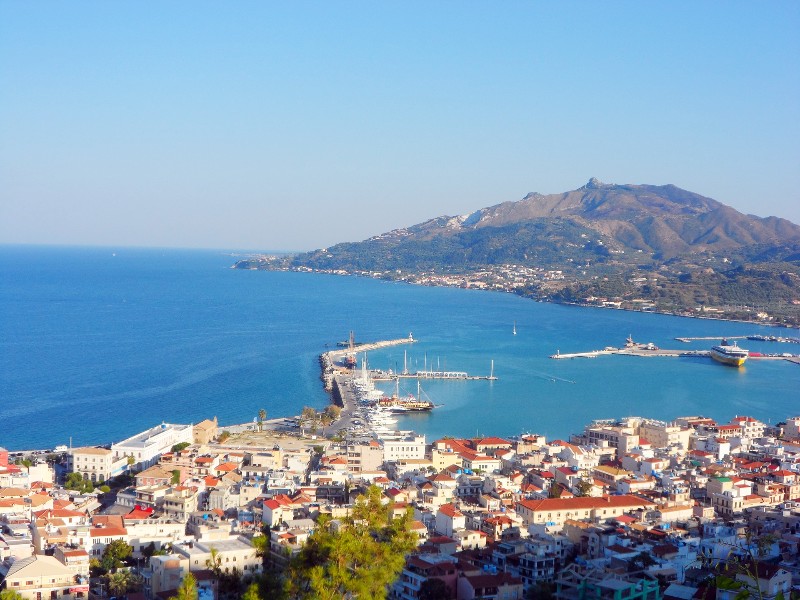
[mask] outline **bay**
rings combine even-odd
[[[424,392],[441,407],[429,414],[401,418],[399,425],[429,435],[512,435],[527,431],[564,438],[590,420],[635,414],[668,420],[680,415],[701,414],[722,420],[744,413],[773,423],[800,412],[800,366],[783,361],[749,361],[743,369],[726,368],[708,359],[606,356],[593,359],[551,360],[554,352],[575,352],[622,345],[627,336],[665,348],[709,348],[711,341],[683,344],[672,339],[678,336],[798,335],[797,331],[737,323],[539,303],[505,293],[414,286],[355,277],[233,270],[231,252],[157,249],[0,246],[0,445],[10,449],[49,448],[61,443],[96,444],[117,441],[160,422],[187,423],[217,416],[221,424],[250,422],[261,407],[271,416],[297,415],[304,405],[322,408],[329,401],[321,386],[318,355],[355,330],[358,341],[400,338],[412,332],[418,343],[369,353],[371,367],[400,370],[405,360],[411,370],[426,367],[488,375],[492,359],[497,381],[424,381]],[[740,345],[762,352],[800,352],[797,345],[744,341]]]

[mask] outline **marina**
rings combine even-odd
[[[737,347],[735,340],[732,345],[728,345],[727,340],[745,339],[752,339],[753,336],[731,336],[723,338],[710,336],[674,338],[687,343],[694,341],[717,340],[722,339],[722,343],[707,350],[690,350],[662,349],[651,343],[636,343],[629,335],[624,348],[607,347],[602,350],[572,353],[561,353],[559,350],[549,358],[554,359],[592,358],[608,355],[616,355],[646,357],[711,357],[721,363],[739,367],[748,359],[765,360],[786,360],[800,365],[800,356],[787,353],[777,354],[766,354],[758,352],[753,352]],[[736,360],[730,360],[724,354],[730,354],[731,350],[737,354]],[[727,347],[731,349],[726,352]]]
[[[459,380],[497,380],[498,378],[492,374],[488,375],[470,375],[466,372],[448,371],[417,371],[413,373],[401,373],[393,374],[381,371],[374,371],[373,376],[376,381],[388,381],[396,378],[405,379],[436,379]]]
[[[403,370],[398,372],[368,369],[366,352],[417,341],[411,334],[406,338],[380,341],[363,344],[355,344],[354,335],[351,331],[349,341],[337,343],[340,349],[328,351],[319,356],[325,388],[331,395],[333,402],[341,407],[340,417],[330,428],[331,432],[345,433],[350,436],[374,436],[380,438],[408,433],[396,430],[397,416],[426,413],[440,406],[423,397],[420,380],[493,381],[498,379],[494,374],[494,361],[490,361],[490,375],[471,375],[465,371],[452,371],[427,369],[409,372],[405,355]],[[402,395],[400,391],[400,380],[417,379],[417,394]],[[375,387],[375,382],[394,382],[394,394],[389,394]],[[361,365],[357,366],[357,354],[362,352]]]
[[[623,359],[601,355],[593,360],[550,360],[558,347],[562,354],[623,346],[628,332],[635,332],[636,339],[683,351],[707,350],[723,336],[798,336],[798,331],[747,324],[529,302],[511,294],[478,293],[470,290],[389,284],[371,279],[275,272],[246,275],[229,269],[229,256],[208,252],[127,251],[111,262],[108,251],[97,249],[29,249],[5,252],[7,292],[2,306],[9,329],[7,338],[24,341],[4,362],[3,417],[6,426],[0,444],[8,449],[53,448],[58,444],[90,445],[127,437],[150,426],[154,411],[170,422],[194,422],[215,414],[223,424],[251,423],[262,407],[270,417],[297,416],[305,405],[322,411],[331,400],[321,381],[320,354],[349,348],[336,346],[354,328],[358,343],[397,339],[397,345],[368,351],[369,367],[403,373],[405,349],[408,353],[408,371],[448,371],[487,375],[493,358],[498,382],[422,378],[422,387],[441,408],[423,414],[397,415],[397,427],[431,435],[466,435],[478,428],[504,435],[517,434],[524,425],[561,437],[597,415],[631,412],[644,389],[657,418],[703,411],[720,418],[753,411],[775,419],[796,411],[800,369],[788,359],[750,359],[742,370],[721,367],[709,358]],[[11,291],[24,282],[35,298],[48,298],[54,281],[64,281],[63,292],[75,300],[67,303],[32,304]],[[799,346],[738,340],[753,353],[800,352]],[[102,420],[95,417],[120,403],[135,407],[122,419]],[[715,336],[715,342],[669,342],[677,336]],[[71,332],[85,331],[88,318],[96,335],[61,335],[64,326]],[[400,387],[416,390],[416,382],[402,377]],[[545,402],[569,408],[557,411],[541,410]],[[318,311],[320,297],[331,303],[329,311]],[[703,399],[710,388],[717,390],[713,404]],[[47,422],[48,427],[30,428],[30,422]],[[392,383],[374,384],[390,393]],[[117,270],[125,259],[125,273]]]

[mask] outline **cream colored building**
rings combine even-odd
[[[256,555],[256,550],[244,536],[239,536],[206,542],[193,542],[186,544],[177,544],[173,546],[173,554],[182,559],[187,559],[190,571],[209,569],[207,562],[211,559],[211,548],[215,549],[220,562],[221,572],[232,573],[235,568],[240,574],[254,575],[262,572],[262,558]]]
[[[217,436],[218,426],[217,417],[215,416],[213,420],[206,419],[193,426],[193,443],[195,444],[204,445],[209,443]]]
[[[630,418],[620,422],[612,420],[596,421],[586,427],[583,433],[573,440],[580,445],[594,445],[600,448],[609,447],[616,449],[617,457],[622,457],[639,444],[639,436],[636,432],[641,419]]]
[[[679,446],[688,452],[689,448],[689,442],[692,432],[690,428],[653,420],[646,420],[640,424],[638,432],[639,436],[650,442],[654,448],[667,448],[674,445]]]
[[[625,495],[623,496],[581,497],[534,500],[523,500],[517,503],[516,509],[518,514],[524,519],[525,524],[546,524],[552,527],[561,527],[567,519],[584,520],[598,520],[602,521],[620,516],[628,512],[653,507],[653,503],[636,496]]]
[[[450,451],[444,451],[434,448],[431,450],[431,463],[436,472],[440,472],[448,467],[453,465],[460,466],[462,465],[462,458],[457,453]]]
[[[94,482],[105,481],[124,472],[128,465],[125,459],[115,461],[113,451],[104,448],[88,447],[79,447],[70,450],[67,457],[68,463],[68,472],[80,472],[84,479]]]
[[[89,589],[88,583],[78,583],[74,571],[51,556],[36,555],[24,559],[18,560],[11,564],[5,576],[4,587],[18,593],[24,598],[32,600],[66,599],[87,598]]]

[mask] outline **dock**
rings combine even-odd
[[[704,337],[677,337],[673,339],[680,342],[689,343],[693,341],[710,341],[726,339],[730,340],[737,339],[747,339],[748,336],[741,335],[739,336],[710,336]]]
[[[388,373],[381,371],[371,371],[372,380],[379,381],[389,381],[397,378],[402,379],[433,379],[456,380],[497,380],[498,378],[492,374],[488,375],[470,375],[466,372],[454,371],[418,371],[411,373]]]
[[[357,344],[343,348],[324,353],[334,358],[341,356],[365,352],[383,348],[405,344],[411,344],[418,341],[410,334],[409,337],[390,340],[386,340],[367,343]]]
[[[645,357],[710,357],[710,350],[686,350],[662,349],[649,345],[638,344],[622,348],[607,348],[603,350],[595,350],[586,352],[570,353],[560,353],[560,351],[549,357],[553,359],[594,358],[599,356],[610,355]],[[749,360],[757,361],[764,360],[783,360],[800,365],[800,356],[792,355],[773,355],[751,354]]]
[[[405,344],[410,344],[419,341],[410,334],[405,338],[358,344],[348,342],[347,347],[341,347],[341,342],[337,349],[324,352],[319,358],[322,369],[321,377],[325,384],[325,390],[329,392],[333,391],[334,378],[338,373],[352,373],[352,368],[344,363],[345,357],[383,348]],[[382,381],[397,379],[419,379],[470,380],[483,380],[494,381],[499,379],[494,375],[494,362],[492,361],[489,375],[471,375],[467,372],[457,371],[438,371],[427,370],[411,372],[405,371],[397,373],[375,370],[369,371],[373,380]]]
[[[613,354],[617,351],[605,350],[595,350],[593,351],[573,353],[566,353],[562,354],[558,350],[556,354],[550,356],[550,358],[555,359],[589,358],[596,358],[597,356]]]

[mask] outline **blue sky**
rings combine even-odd
[[[674,184],[760,216],[778,215],[800,224],[800,4],[796,2],[599,2],[595,3],[481,2],[30,2],[0,1],[0,242],[302,250],[355,240],[445,214],[454,215],[522,197],[529,192],[553,193],[576,189],[593,176],[607,182]]]

